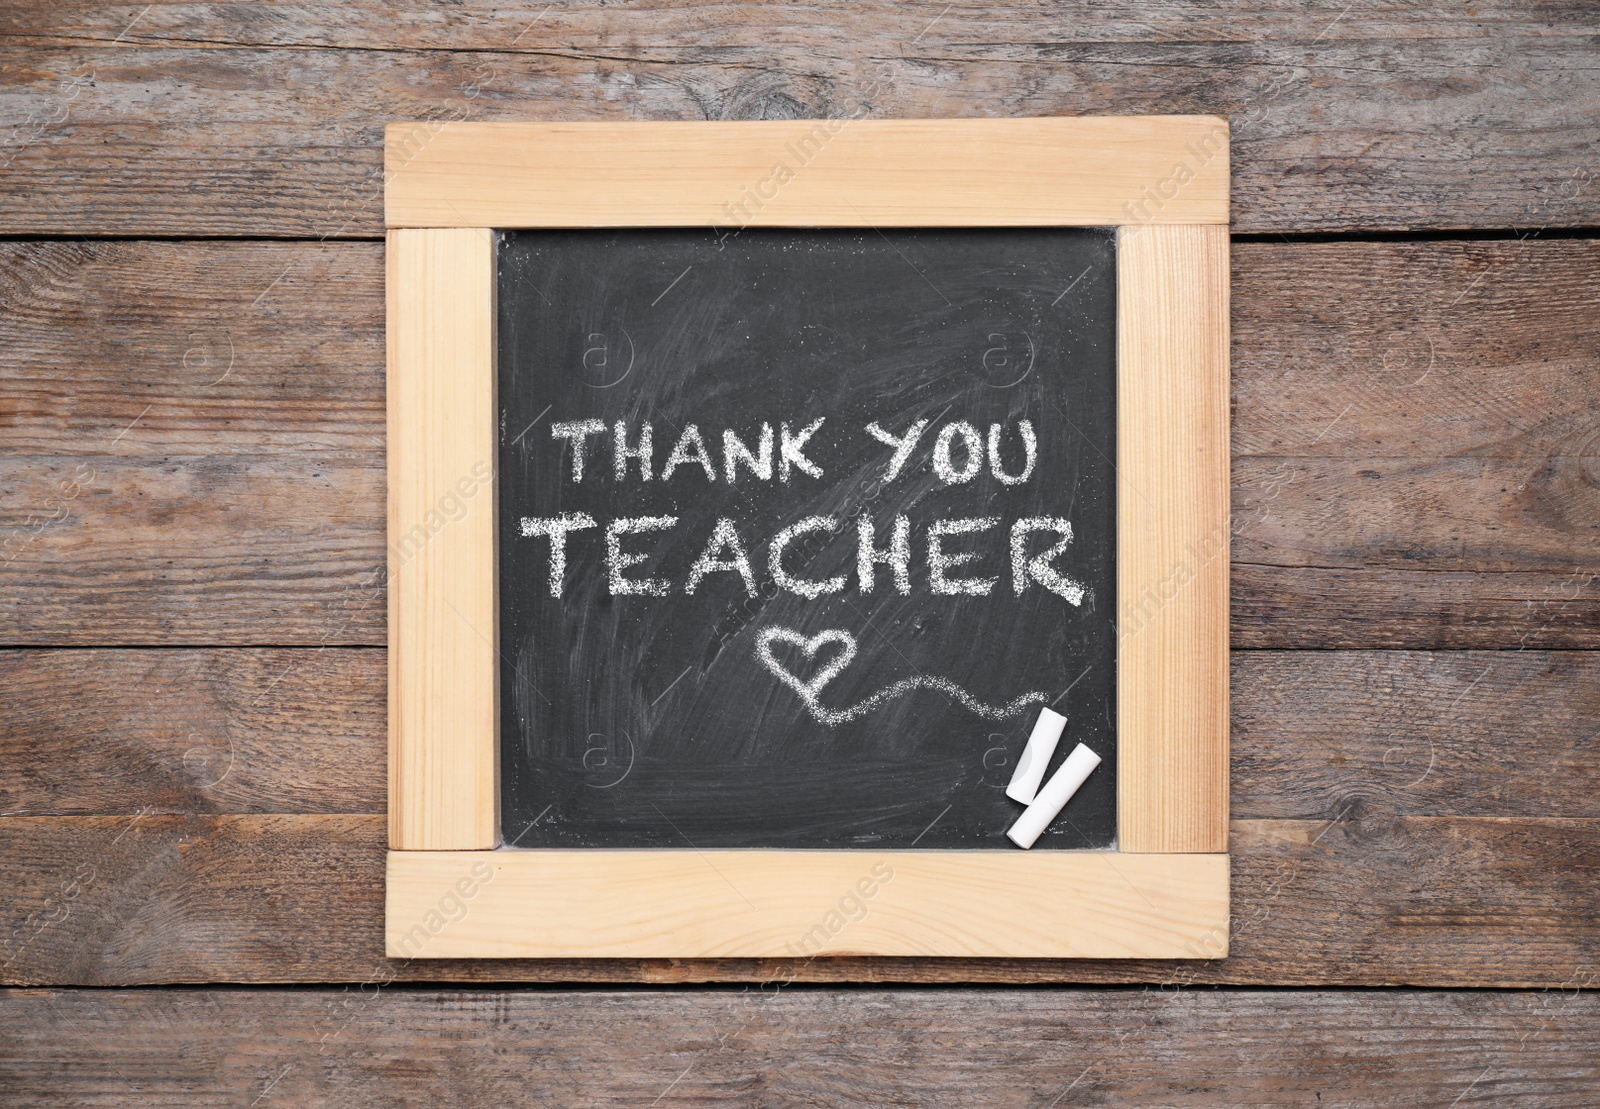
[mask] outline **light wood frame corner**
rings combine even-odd
[[[390,819],[385,948],[391,957],[814,957],[827,955],[1216,958],[1227,955],[1229,930],[1228,789],[1229,339],[1228,126],[1219,116],[971,120],[822,120],[745,123],[395,123],[387,129]],[[1118,849],[1113,852],[499,850],[495,556],[495,229],[707,225],[713,228],[807,226],[1096,226],[1117,228]],[[843,894],[873,888],[868,916],[835,934],[815,926]],[[731,206],[787,159],[800,168],[763,203]]]

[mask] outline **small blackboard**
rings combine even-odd
[[[1081,741],[1105,760],[1036,846],[1105,849],[1116,842],[1115,609],[1116,247],[1111,229],[1022,228],[938,230],[621,230],[505,232],[498,247],[498,564],[502,823],[505,843],[520,847],[1014,848],[1003,834],[1022,810],[1003,791],[1042,704],[1070,719],[1056,762]]]

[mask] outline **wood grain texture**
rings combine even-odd
[[[1587,652],[1529,652],[1255,652],[1235,654],[1233,672],[1233,812],[1243,818],[1310,818],[1352,811],[1379,811],[1399,816],[1461,816],[1600,817],[1600,656]]]
[[[382,248],[373,244],[117,243],[0,243],[2,456],[0,605],[8,644],[263,643],[334,644],[383,644],[383,605],[359,603],[382,578]],[[1593,524],[1600,515],[1600,418],[1590,400],[1600,388],[1600,242],[1241,244],[1233,248],[1234,531],[1232,643],[1236,647],[1570,648],[1600,645],[1600,568]],[[82,461],[98,475],[67,513],[41,529]],[[180,517],[187,543],[159,522]],[[213,387],[224,366],[232,335],[232,373]]]
[[[580,850],[480,851],[389,851],[385,882],[385,951],[392,958],[760,958],[858,956],[1151,959],[1226,957],[1229,921],[1229,868],[1226,854],[1127,855],[1105,852],[657,850]]]
[[[1352,805],[1322,820],[1234,820],[1231,841],[1234,917],[1229,958],[1221,961],[908,959],[726,960],[386,960],[382,952],[386,821],[379,815],[9,817],[0,821],[0,881],[14,893],[0,905],[0,971],[11,984],[127,985],[178,982],[364,982],[387,974],[414,981],[761,982],[791,974],[804,981],[1156,982],[1301,985],[1560,986],[1577,970],[1600,963],[1600,891],[1581,877],[1600,865],[1600,819],[1401,817],[1376,805]]]
[[[628,11],[594,1],[556,10],[483,4],[413,12],[380,6],[273,8],[268,16],[203,5],[160,5],[141,15],[111,5],[65,11],[38,3],[8,13],[0,102],[15,127],[1,156],[5,232],[342,236],[381,233],[382,123],[392,120],[902,118],[1138,114],[1222,114],[1234,122],[1234,227],[1249,232],[1456,227],[1592,226],[1600,221],[1591,121],[1600,98],[1594,63],[1595,13],[1583,4],[1498,5],[1482,19],[1448,7],[1360,12],[1260,3],[1201,8],[957,7],[942,15],[881,2],[848,9],[809,3],[773,10],[687,4]]]
[[[1491,459],[1537,465],[1553,459],[1593,459],[1600,422],[1589,399],[1600,387],[1600,240],[1548,241],[1531,238],[1476,242],[1235,244],[1233,316],[1234,446],[1235,457],[1346,459]]]
[[[1117,687],[1119,848],[1124,852],[1217,851],[1226,849],[1228,812],[1229,242],[1225,227],[1122,227],[1118,237],[1117,468]]]
[[[1308,1104],[1585,1107],[1600,1077],[1600,1006],[1593,992],[1536,993],[1373,991],[1033,990],[783,990],[781,979],[762,991],[431,991],[333,990],[7,991],[0,994],[0,1018],[11,1033],[0,1048],[0,1077],[12,1105],[121,1106],[135,1100],[177,1106],[228,1104],[366,1106],[380,1098],[398,1103],[885,1106],[964,1105],[987,1107],[1096,1105],[1262,1107]]]
[[[1235,563],[1232,567],[1232,646],[1236,649],[1268,648],[1355,649],[1384,647],[1398,649],[1593,649],[1600,637],[1600,572],[1581,567],[1567,573],[1459,572],[1428,570],[1331,570],[1310,567],[1296,569]]]
[[[1471,244],[1302,245],[1299,270],[1274,265],[1270,293],[1251,278],[1259,247],[1239,247],[1234,319],[1234,646],[1591,646],[1599,617],[1594,536],[1600,509],[1595,476],[1600,424],[1588,399],[1600,385],[1600,284],[1594,277],[1600,250],[1593,241],[1559,244],[1522,241]]]
[[[382,650],[324,649],[0,651],[0,812],[8,815],[153,813],[384,813],[385,669]]]
[[[130,458],[98,455],[0,456],[0,615],[5,643],[77,645],[299,642],[314,645],[376,644],[383,642],[383,468],[381,456],[216,455]]]
[[[1415,565],[1420,553],[1442,569],[1570,574],[1600,569],[1593,554],[1600,535],[1600,444],[1592,456],[1547,458],[1538,463],[1490,458],[1235,459],[1233,470],[1235,501],[1233,551],[1240,563],[1328,569],[1405,569]],[[1301,495],[1286,504],[1282,491],[1294,482],[1302,485]]]
[[[835,119],[712,122],[468,123],[395,122],[385,128],[385,219],[389,227],[709,227],[727,235],[749,227],[1101,226],[1131,223],[1228,223],[1228,126],[1217,115],[903,120]]]
[[[376,245],[196,242],[82,242],[0,242],[0,456],[65,455],[165,456],[289,454],[302,457],[331,453],[372,459],[384,446],[382,250]]]
[[[498,843],[495,544],[495,388],[494,233],[483,229],[392,231],[388,243],[388,432],[389,810],[391,847],[418,850],[483,849]]]
[[[19,815],[385,812],[384,652],[333,650],[11,650],[0,657],[0,813]],[[1234,652],[1231,668],[1233,813],[1249,819],[1332,819],[1353,803],[1406,816],[1600,817],[1600,785],[1594,720],[1600,717],[1600,661],[1586,652]]]
[[[1125,42],[1178,43],[1253,41],[1415,39],[1547,38],[1592,31],[1600,22],[1584,0],[1493,0],[1465,9],[1352,8],[1330,27],[1342,9],[1307,6],[1291,0],[1221,0],[1201,6],[1106,7],[1089,0],[1064,0],[1047,15],[1031,8],[958,1],[945,8],[938,21],[887,0],[865,0],[846,13],[819,3],[798,3],[758,13],[733,0],[664,4],[649,8],[609,8],[588,1],[554,9],[510,9],[493,0],[467,0],[443,10],[391,6],[379,0],[355,0],[335,6],[271,5],[266,17],[249,18],[231,7],[181,0],[152,9],[132,24],[125,7],[92,1],[63,10],[37,2],[8,7],[0,32],[8,44],[72,46],[86,43],[207,47],[215,45],[434,50],[498,50],[514,43],[531,52],[555,49],[577,55],[614,54],[663,60],[809,43],[825,54],[848,52],[863,45],[863,35],[900,31],[936,45],[997,42],[1039,46]]]

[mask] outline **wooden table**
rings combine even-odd
[[[57,6],[32,0],[1,14],[0,348],[0,977],[0,1089],[7,1104],[613,1103],[1074,1105],[1595,1104],[1600,1062],[1600,379],[1600,14],[1581,0],[1461,5],[1140,4],[542,5]],[[1230,114],[1234,159],[1233,956],[1221,963],[903,961],[530,963],[385,961],[381,945],[385,715],[382,124],[386,119],[902,117],[1148,112]]]

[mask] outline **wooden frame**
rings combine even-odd
[[[1228,139],[1226,120],[1207,116],[999,120],[626,123],[390,124],[387,136],[390,644],[390,837],[385,944],[390,957],[810,957],[831,955],[1222,958],[1228,947],[1228,550],[1229,546]],[[497,850],[493,228],[706,225],[729,230],[744,226],[1118,226],[1118,850],[1111,852]],[[781,160],[804,165],[780,189],[770,171]],[[846,895],[865,915],[840,915]]]
[[[494,495],[466,497],[494,463],[494,263],[492,234],[420,229],[392,236],[387,255],[388,313],[388,545],[390,843],[396,849],[491,848],[497,839],[495,668]],[[451,520],[458,500],[467,506],[461,519]]]

